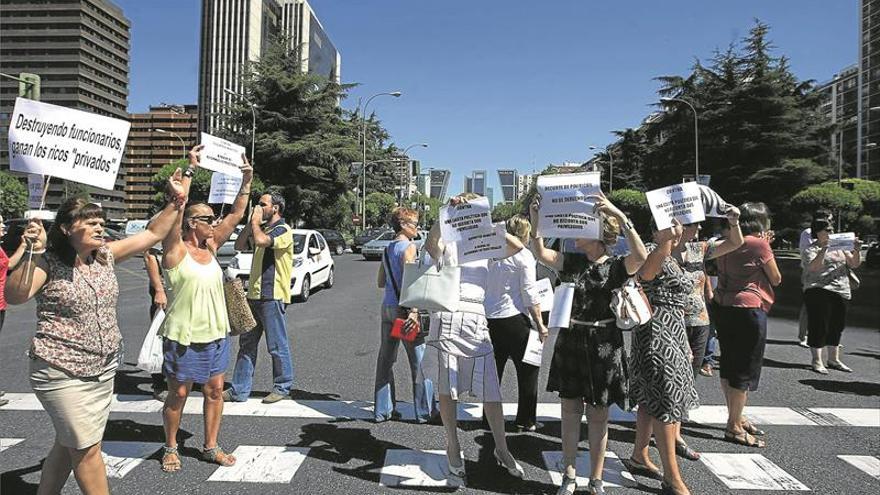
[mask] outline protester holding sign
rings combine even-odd
[[[236,459],[222,450],[217,443],[223,407],[224,374],[229,363],[230,343],[227,337],[230,329],[224,295],[222,268],[216,258],[217,250],[228,240],[247,209],[253,170],[243,155],[242,184],[229,215],[222,219],[216,218],[211,208],[205,203],[192,204],[178,214],[176,223],[163,241],[163,264],[174,297],[168,307],[162,328],[164,359],[163,370],[168,382],[168,393],[163,410],[163,419],[166,439],[162,461],[162,471],[171,472],[181,469],[181,461],[177,448],[177,435],[184,406],[194,383],[202,384],[204,428],[203,460],[225,466],[232,466]],[[183,186],[188,191],[194,171],[199,165],[200,144],[189,152],[190,166],[184,174]]]
[[[780,285],[782,278],[770,245],[772,234],[768,208],[762,203],[745,203],[739,207],[741,214],[739,223],[744,239],[743,245],[731,252],[717,258],[718,276],[719,283],[715,291],[713,314],[716,318],[717,335],[722,351],[720,362],[720,380],[728,408],[728,419],[725,434],[726,440],[737,444],[760,448],[765,446],[765,442],[755,437],[764,434],[746,420],[742,413],[747,401],[749,391],[756,391],[760,377],[766,340],[767,315],[775,299],[773,287]],[[728,222],[733,230],[737,222]]]
[[[25,252],[26,247],[26,243],[23,236],[21,241],[18,247],[11,256],[7,256],[7,254],[0,246],[0,331],[3,327],[6,313],[7,303],[3,295],[8,271],[15,268],[21,260]],[[0,241],[5,236],[6,232],[5,226],[2,215],[0,215]],[[6,393],[0,389],[0,407],[9,402],[1,397]]]
[[[545,248],[542,238],[532,234],[531,247],[538,261],[559,273],[561,280],[574,283],[574,299],[571,311],[570,326],[559,330],[551,362],[547,390],[558,392],[561,402],[563,463],[563,480],[557,494],[572,495],[576,488],[575,464],[582,416],[587,409],[591,470],[589,476],[591,493],[604,493],[602,478],[607,443],[609,406],[615,404],[622,409],[628,409],[626,359],[622,332],[616,325],[616,319],[611,309],[612,291],[621,287],[627,279],[637,272],[647,257],[646,249],[630,220],[600,192],[596,195],[595,210],[601,223],[601,240],[578,238],[575,243],[578,253],[564,253]],[[631,250],[627,256],[610,256],[611,249],[617,242],[622,230]],[[538,222],[541,198],[537,195],[530,208],[532,222]]]
[[[10,304],[22,304],[36,296],[37,331],[30,349],[30,382],[36,396],[53,422],[56,434],[55,442],[43,464],[39,493],[60,493],[72,470],[82,493],[108,493],[109,489],[101,449],[101,442],[110,410],[121,339],[116,313],[119,290],[114,268],[119,263],[157,243],[167,235],[186,199],[179,168],[169,180],[167,192],[168,203],[147,230],[122,240],[104,243],[104,212],[100,207],[81,198],[70,198],[62,203],[48,237],[40,221],[32,220],[24,233],[28,248],[25,259],[10,275],[5,293]]]
[[[456,242],[446,243],[441,239],[440,222],[435,222],[424,245],[432,259],[443,265],[460,265],[460,305],[457,311],[438,311],[432,313],[427,343],[434,348],[438,368],[438,386],[441,418],[446,431],[448,469],[451,477],[461,479],[466,475],[457,430],[457,401],[468,393],[482,400],[484,413],[491,429],[495,444],[494,459],[516,478],[524,478],[524,470],[509,452],[505,436],[501,394],[493,347],[489,334],[484,303],[489,274],[488,263],[485,259],[459,264]],[[512,256],[524,248],[519,239],[507,234],[507,256]],[[450,198],[449,205],[455,207],[479,198],[477,194],[469,193]]]
[[[833,231],[831,223],[825,218],[814,218],[810,228],[813,241],[802,253],[802,280],[804,303],[807,312],[808,342],[812,356],[811,368],[820,375],[829,373],[823,361],[823,347],[827,352],[827,368],[848,372],[853,371],[840,360],[840,338],[845,327],[846,313],[846,302],[852,298],[854,274],[851,272],[861,264],[860,243],[856,238],[852,251],[836,250],[829,250],[829,239]]]
[[[533,326],[537,329],[541,342],[545,341],[549,333],[541,318],[540,296],[536,286],[536,260],[529,250],[523,249],[514,255],[504,259],[490,261],[487,292],[484,304],[500,383],[507,359],[512,359],[517,374],[518,392],[518,404],[515,424],[520,431],[535,431],[538,426],[536,420],[537,396],[537,386],[540,367],[522,362]],[[525,245],[529,240],[531,229],[529,221],[523,215],[516,215],[506,221],[506,231],[517,238]]]
[[[396,319],[404,319],[406,328],[419,334],[420,330],[419,308],[404,308],[399,305],[404,263],[415,262],[418,248],[412,241],[419,233],[418,226],[418,212],[410,208],[398,207],[393,210],[389,221],[397,236],[386,249],[377,275],[377,286],[385,291],[381,309],[380,346],[377,360],[374,393],[374,420],[379,422],[400,418],[401,414],[397,410],[393,369],[399,346],[402,342],[407,355],[412,381],[414,409],[416,421],[422,423],[431,421],[437,413],[433,382],[425,377],[421,365],[426,349],[424,338],[421,334],[410,341],[393,338],[391,332]]]
[[[680,424],[690,410],[699,405],[691,364],[692,358],[685,328],[685,306],[694,284],[670,254],[681,241],[683,229],[674,219],[674,226],[658,230],[654,224],[653,243],[648,246],[649,256],[639,272],[639,278],[653,310],[651,321],[633,331],[631,343],[631,398],[638,406],[635,441],[630,464],[636,471],[662,480],[662,493],[682,495],[689,493],[678,468],[676,454],[679,450],[684,457],[695,459],[700,458],[680,438]],[[647,454],[652,433],[656,436],[658,450],[663,467],[662,476]]]

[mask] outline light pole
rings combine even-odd
[[[605,149],[606,153],[609,158],[609,195],[613,190],[613,155],[611,147],[613,145],[608,145]],[[594,146],[589,146],[589,150],[594,150],[598,147]]]
[[[399,97],[403,94],[399,91],[395,91],[393,92],[385,92],[374,94],[367,99],[364,105],[361,116],[362,120],[362,131],[363,145],[362,149],[363,153],[362,158],[362,182],[363,186],[362,195],[362,211],[361,209],[362,230],[365,230],[366,226],[365,203],[366,205],[366,167],[367,163],[366,156],[366,142],[367,138],[366,133],[366,116],[367,108],[371,100],[379,96],[388,96]]]
[[[228,88],[224,88],[224,92],[231,95],[239,98],[246,102],[250,108],[252,113],[252,136],[251,159],[251,166],[253,166],[255,161],[255,138],[256,120],[255,109],[256,105],[247,98],[244,94],[238,93],[233,91]]]
[[[170,134],[180,140],[182,146],[184,158],[186,158],[187,153],[186,150],[186,145],[183,139],[176,133],[168,130],[162,129],[153,129],[154,131],[165,134]]]
[[[875,142],[870,142],[865,144],[864,148],[866,153],[865,167],[865,171],[864,178],[870,181],[870,151],[879,145]]]
[[[410,161],[407,152],[411,149],[417,147],[427,148],[429,145],[426,143],[418,143],[409,146],[405,148],[402,154],[405,158],[406,173],[402,176],[402,183],[401,196],[400,194],[402,204],[404,197],[409,197],[409,195],[404,193],[404,189],[408,194],[409,190],[409,186],[411,182],[411,178],[410,174],[412,170],[410,166]]]
[[[661,98],[661,102],[665,103],[674,102],[678,102],[686,104],[693,111],[694,117],[694,129],[695,137],[694,135],[695,147],[695,181],[699,181],[699,152],[698,129],[698,114],[696,109],[689,101],[679,98]]]

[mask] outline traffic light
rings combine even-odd
[[[39,75],[30,73],[19,73],[19,96],[33,100],[40,100],[40,82],[41,80]]]

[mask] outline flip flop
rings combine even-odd
[[[749,434],[755,436],[762,436],[767,435],[765,431],[761,430],[755,426],[747,420],[742,422],[741,427]]]

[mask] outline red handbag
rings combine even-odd
[[[390,337],[404,341],[411,342],[415,340],[419,333],[419,324],[415,323],[408,331],[406,328],[406,319],[396,318],[394,322],[390,333]]]

